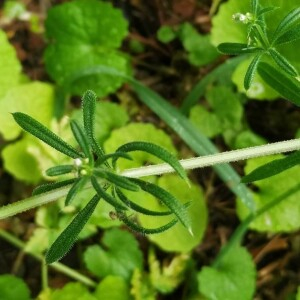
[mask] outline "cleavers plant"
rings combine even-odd
[[[94,119],[96,100],[96,93],[87,90],[82,99],[83,127],[73,119],[70,123],[72,131],[81,151],[77,150],[30,116],[20,112],[13,113],[14,119],[23,129],[46,143],[57,150],[73,159],[74,164],[54,166],[45,171],[47,176],[55,176],[71,174],[71,178],[39,186],[33,191],[33,195],[37,195],[55,190],[71,184],[65,200],[65,206],[70,205],[76,194],[90,183],[95,191],[95,195],[81,211],[77,214],[73,220],[53,243],[46,255],[46,262],[51,263],[61,258],[72,246],[80,232],[94,211],[100,199],[102,199],[112,205],[118,218],[133,230],[146,234],[152,234],[162,232],[170,228],[179,221],[192,233],[186,210],[188,204],[182,205],[177,199],[164,189],[151,183],[134,178],[118,175],[116,171],[118,158],[132,159],[127,152],[138,151],[144,151],[156,156],[170,165],[184,180],[188,181],[185,171],[181,165],[173,155],[161,147],[147,142],[133,142],[125,144],[118,148],[115,153],[106,154],[96,140],[94,134]],[[142,207],[129,200],[122,191],[123,189],[135,192],[142,190],[156,197],[168,210],[161,212],[152,211]],[[126,213],[131,210],[148,215],[156,216],[175,215],[172,221],[158,228],[144,228],[135,223]]]
[[[273,33],[269,33],[267,29],[267,25],[265,21],[265,15],[268,13],[272,13],[278,7],[263,7],[260,5],[258,0],[251,0],[250,12],[244,13],[246,14],[239,13],[233,14],[233,20],[247,25],[247,43],[223,43],[218,46],[218,50],[223,53],[232,55],[251,54],[255,54],[248,68],[244,78],[244,86],[247,91],[249,89],[255,73],[258,70],[263,79],[269,83],[269,81],[266,77],[275,70],[275,74],[278,74],[275,68],[265,62],[261,62],[264,56],[270,57],[277,67],[286,74],[299,80],[299,75],[296,69],[280,52],[277,48],[278,46],[296,41],[300,38],[300,8],[298,7],[290,11],[282,20],[278,25],[276,29]]]

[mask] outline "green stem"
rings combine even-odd
[[[292,140],[274,143],[261,146],[251,147],[243,149],[230,151],[216,154],[193,158],[189,159],[185,159],[180,161],[184,169],[190,169],[201,168],[218,164],[222,164],[235,161],[281,153],[293,151],[300,149],[300,138]],[[66,196],[71,186],[71,185],[32,197],[7,205],[0,208],[0,219],[4,219],[22,212],[59,199]],[[122,175],[129,177],[136,178],[152,175],[158,175],[166,173],[174,172],[174,169],[167,164],[158,164],[144,167],[129,169],[122,172]],[[84,188],[91,188],[90,183]]]
[[[57,262],[56,262],[48,266],[64,274],[77,281],[81,282],[86,285],[88,286],[95,287],[96,283],[89,278],[72,269],[67,266]],[[0,237],[7,241],[18,248],[24,250],[26,245],[26,244],[11,234],[4,230],[0,229]],[[45,264],[44,257],[44,256],[29,251],[25,251],[25,252],[38,260],[43,264]]]
[[[228,242],[221,250],[218,255],[213,264],[213,267],[217,268],[224,257],[232,248],[240,244],[251,222],[252,222],[257,218],[277,205],[299,190],[300,188],[300,184],[297,184],[297,185],[293,187],[278,197],[271,201],[261,208],[255,213],[251,213],[236,229]]]
[[[258,146],[237,150],[230,151],[199,157],[188,159],[180,160],[181,164],[185,170],[192,169],[200,168],[221,164],[243,160],[258,157],[281,153],[288,152],[300,149],[300,139],[291,140]],[[122,175],[129,177],[137,178],[145,176],[155,175],[159,175],[167,173],[174,172],[174,169],[170,165],[166,164],[158,164],[160,165],[155,165],[125,170]]]

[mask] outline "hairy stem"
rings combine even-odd
[[[75,270],[61,263],[57,262],[56,262],[48,266],[80,282],[88,286],[95,287],[96,283],[89,278],[81,274]],[[0,229],[0,237],[18,248],[22,250],[24,250],[26,244],[17,238],[13,235],[4,230]],[[25,252],[38,260],[43,264],[45,264],[44,256],[28,251]]]
[[[226,163],[258,157],[281,153],[293,151],[300,149],[300,139],[295,139],[286,141],[269,144],[237,150],[230,151],[201,157],[181,160],[180,162],[184,169],[190,169],[201,168],[218,164]],[[32,197],[4,206],[0,208],[0,219],[3,219],[33,208],[50,202],[55,201],[62,197],[66,196],[71,186],[71,185]],[[129,169],[122,172],[122,175],[129,177],[136,178],[152,175],[158,175],[166,173],[174,172],[174,169],[167,164],[158,164],[144,167]],[[84,188],[90,188],[92,185],[88,185]]]
[[[238,150],[228,151],[226,152],[188,159],[180,160],[180,162],[185,170],[192,169],[200,168],[226,163],[258,157],[281,153],[288,152],[300,149],[300,139],[291,140],[258,146]],[[155,165],[125,170],[122,174],[124,176],[137,178],[145,176],[154,175],[160,175],[166,173],[174,172],[173,168],[166,164],[158,164],[160,165]]]

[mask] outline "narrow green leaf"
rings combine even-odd
[[[73,120],[72,119],[70,123],[73,134],[78,143],[86,157],[89,159],[89,160],[90,165],[93,161],[93,158],[91,150],[88,139],[80,125],[79,125],[77,121]]]
[[[247,91],[250,87],[254,76],[261,58],[262,56],[262,54],[257,54],[253,59],[249,66],[245,75],[244,82],[244,86]]]
[[[279,8],[280,7],[276,7],[272,6],[270,7],[266,7],[259,10],[257,14],[257,17],[263,16],[265,14],[273,11]]]
[[[265,82],[278,92],[284,97],[288,100],[295,104],[295,105],[300,106],[300,83],[296,80],[268,64],[266,63],[260,63],[258,67],[258,72]]]
[[[250,5],[251,9],[251,13],[255,16],[257,15],[259,3],[258,4],[258,0],[251,0],[251,7]]]
[[[124,152],[113,152],[115,153],[106,154],[99,158],[97,160],[95,164],[95,167],[97,167],[99,166],[107,160],[114,157],[118,158],[122,158],[130,160],[132,160],[132,157],[128,154]]]
[[[300,162],[300,151],[298,151],[292,154],[291,154],[284,158],[275,160],[271,162],[257,168],[247,175],[242,178],[241,182],[245,183],[249,183],[255,181],[261,180],[278,174],[282,172],[299,164]]]
[[[84,94],[82,98],[82,102],[83,122],[85,131],[90,142],[92,142],[94,138],[94,127],[95,109],[97,96],[96,95],[93,91],[89,90],[84,93]]]
[[[48,265],[62,258],[71,248],[75,242],[79,234],[85,225],[95,209],[100,199],[100,197],[96,194],[81,211],[77,214],[73,220],[65,229],[59,236],[51,246],[47,253],[45,258]]]
[[[172,214],[172,211],[170,211],[160,212],[147,209],[141,206],[130,200],[122,193],[120,189],[115,189],[115,191],[119,199],[129,208],[137,212],[145,215],[158,216],[164,216]]]
[[[46,127],[28,115],[20,112],[17,112],[12,114],[15,120],[23,129],[57,150],[70,157],[74,158],[82,157],[82,154],[75,149]]]
[[[43,184],[35,188],[32,193],[33,196],[48,192],[53,190],[56,189],[72,184],[76,181],[76,178],[72,178],[67,180],[61,181],[55,183]]]
[[[265,32],[265,27],[263,27],[257,24],[255,24],[251,27],[254,34],[255,38],[259,41],[264,49],[268,49],[270,44],[267,36]]]
[[[102,157],[105,154],[103,150],[95,139],[94,128],[95,109],[97,96],[96,95],[93,91],[89,90],[84,93],[84,94],[82,98],[82,102],[83,120],[84,128],[87,135],[89,141],[92,146],[93,149],[98,156],[98,157]]]
[[[108,171],[101,169],[94,169],[93,171],[94,175],[100,178],[104,178],[110,182],[118,187],[126,189],[132,191],[139,191],[140,189],[138,185],[131,181],[131,178],[128,178],[124,176],[118,175]]]
[[[169,164],[177,172],[180,177],[187,181],[188,181],[188,179],[186,173],[184,169],[179,162],[176,157],[175,157],[169,152],[163,148],[159,146],[152,143],[139,141],[128,143],[127,143],[119,147],[116,151],[117,152],[143,151],[151,154],[159,158]],[[116,164],[117,158],[112,158],[112,162],[114,169]]]
[[[175,225],[178,221],[177,219],[174,219],[168,223],[160,227],[151,229],[142,227],[137,224],[129,219],[124,213],[124,212],[117,211],[118,214],[121,221],[134,231],[141,233],[142,235],[149,234],[156,234],[161,233],[169,229]]]
[[[70,205],[70,204],[75,197],[78,192],[82,189],[87,182],[89,178],[90,177],[84,176],[83,177],[77,178],[68,193],[65,200],[65,204],[66,206]]]
[[[116,209],[123,210],[127,210],[127,207],[126,207],[121,204],[113,197],[107,193],[105,191],[98,182],[96,178],[97,177],[92,176],[91,178],[91,182],[95,190],[100,197],[105,201],[111,205]]]
[[[141,188],[144,191],[154,196],[173,212],[184,226],[191,232],[191,227],[190,220],[187,213],[187,209],[185,205],[183,205],[171,194],[164,189],[156,185],[149,182],[143,181],[139,179],[132,178],[133,182],[137,183]]]
[[[231,55],[237,55],[249,53],[254,53],[259,52],[264,50],[262,48],[254,47],[250,47],[246,44],[238,43],[223,43],[217,46],[218,51],[224,54]]]
[[[56,176],[69,173],[73,171],[74,170],[74,166],[72,165],[57,165],[59,166],[52,167],[46,170],[46,175],[49,176]]]
[[[274,44],[275,45],[280,45],[293,42],[300,39],[300,24],[297,25],[291,29],[287,31],[278,38]]]
[[[246,55],[242,55],[244,56],[239,56],[228,59],[223,63],[211,71],[207,74],[198,82],[194,85],[185,98],[182,103],[180,110],[183,115],[187,115],[192,107],[198,102],[200,98],[204,96],[208,86],[213,82],[220,82],[224,85],[224,80],[229,82],[232,74],[238,65],[245,59]]]
[[[300,7],[297,7],[289,12],[287,16],[284,18],[282,20],[279,24],[274,33],[272,39],[272,43],[273,45],[280,36],[281,36],[289,29],[298,22],[300,21]]]
[[[279,52],[274,49],[270,48],[269,51],[268,51],[272,58],[279,67],[288,74],[294,77],[297,77],[298,75],[297,70],[290,64],[286,58],[282,56]]]

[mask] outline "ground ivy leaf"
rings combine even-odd
[[[252,300],[255,291],[256,271],[255,265],[250,255],[245,248],[239,247],[231,249],[223,259],[218,267],[203,267],[198,274],[199,289],[202,294],[210,300]]]
[[[130,287],[122,277],[114,276],[111,276],[111,275],[104,278],[97,287],[94,294],[95,295],[97,299],[106,300],[130,300],[132,299],[130,295]]]
[[[22,300],[30,300],[31,298],[29,289],[22,279],[12,275],[0,275],[0,289],[1,293],[0,298],[4,300],[17,300],[15,299]]]
[[[191,64],[199,67],[208,64],[212,62],[220,55],[216,49],[211,43],[210,39],[210,35],[203,35],[198,32],[190,23],[183,23],[179,29],[179,37],[185,49],[188,53],[188,59]]]
[[[185,182],[175,175],[168,174],[163,176],[158,180],[157,184],[161,187],[172,193],[177,199],[183,203],[190,202],[190,205],[187,209],[187,217],[190,219],[193,236],[189,233],[185,227],[179,222],[170,229],[162,233],[147,236],[149,239],[155,243],[161,248],[166,251],[187,252],[193,249],[196,245],[200,243],[206,228],[207,220],[207,210],[203,194],[201,189],[192,183],[190,188],[187,188]],[[162,216],[154,218],[150,216],[139,214],[138,218],[142,226],[146,228],[153,228],[161,226],[171,221],[174,217],[173,215],[169,216]],[[163,211],[166,209],[157,200],[149,195],[143,195],[143,203],[141,203],[141,196],[130,193],[130,199],[141,205],[144,205],[149,209],[157,211]]]
[[[81,284],[82,283],[76,282],[77,283],[72,282],[65,285],[62,289],[56,290],[52,292],[50,297],[49,300],[71,300],[78,299],[79,295],[80,296],[80,300],[95,300],[99,299],[95,297],[91,294],[90,293],[86,287]]]
[[[284,201],[283,201],[265,213],[260,216],[250,224],[250,228],[264,232],[288,232],[300,229],[300,206],[299,201],[300,191],[293,194]],[[289,169],[284,172],[263,180],[252,183],[258,188],[258,191],[252,193],[253,194],[257,209],[259,209],[267,204],[299,183],[298,179],[300,175],[300,166],[296,166],[290,169]],[[245,169],[245,174],[248,174],[255,169],[276,159],[279,159],[285,157],[282,155],[276,155],[248,160]],[[249,210],[239,201],[237,201],[237,213],[242,220],[248,216]]]
[[[7,91],[20,83],[21,65],[17,57],[16,52],[13,46],[9,43],[5,32],[0,29],[0,57],[5,58],[1,60],[0,83],[0,98],[4,96]]]
[[[241,104],[240,100],[237,94],[233,92],[230,88],[222,86],[218,86],[210,89],[206,94],[207,102],[209,103],[211,112],[209,111],[202,105],[196,105],[191,109],[189,118],[194,125],[203,133],[208,137],[213,137],[224,132],[229,129],[239,129],[241,125],[241,121],[243,113],[243,108]]]
[[[27,138],[25,138],[13,144],[10,144],[2,150],[2,157],[4,161],[4,168],[11,174],[16,178],[23,181],[28,183],[37,184],[41,180],[42,176],[37,159],[29,152],[30,148],[39,147],[38,143],[34,142]]]
[[[119,276],[127,280],[131,278],[133,271],[137,268],[141,269],[143,260],[141,251],[139,250],[137,241],[131,233],[118,229],[112,229],[105,232],[102,242],[106,250],[104,250],[101,246],[95,245],[89,247],[84,254],[84,260],[89,270],[98,277],[104,277],[110,275],[114,275]]]
[[[11,113],[18,111],[20,111],[29,115],[37,120],[45,126],[49,126],[53,114],[54,92],[53,86],[40,82],[30,82],[32,83],[23,84],[10,89],[0,101],[1,120],[0,123],[0,132],[6,140],[11,140],[16,138],[20,134],[22,130],[18,124],[14,120]]]
[[[128,25],[120,10],[116,9],[109,3],[93,0],[88,1],[78,0],[55,6],[49,10],[47,19],[45,24],[46,28],[46,33],[50,41],[45,53],[46,68],[51,77],[61,84],[71,75],[80,70],[97,65],[102,65],[111,67],[125,74],[130,74],[129,65],[127,56],[116,49],[120,46],[128,31]],[[73,93],[80,95],[86,90],[91,88],[96,92],[98,96],[103,96],[115,91],[125,80],[107,75],[94,75],[92,76],[87,76],[73,83],[70,88]]]

